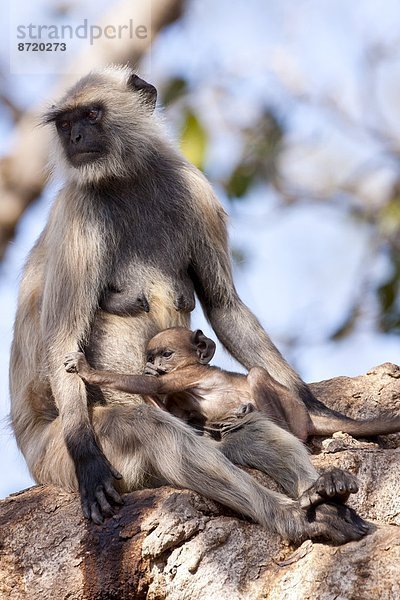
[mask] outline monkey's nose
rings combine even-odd
[[[83,138],[83,136],[81,132],[81,127],[79,123],[74,123],[71,130],[70,135],[70,140],[72,144],[77,144],[81,142]]]

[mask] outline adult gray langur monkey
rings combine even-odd
[[[199,491],[293,540],[317,536],[340,543],[366,534],[366,525],[349,507],[329,502],[303,509],[296,500],[263,487],[224,456],[213,441],[203,439],[174,416],[144,404],[141,397],[85,384],[79,376],[66,373],[63,364],[65,354],[83,350],[94,369],[139,373],[143,370],[145,343],[160,330],[174,326],[188,326],[196,292],[217,335],[228,351],[247,367],[266,366],[271,375],[301,397],[310,409],[324,413],[324,407],[314,399],[298,375],[289,367],[248,308],[241,302],[233,285],[226,231],[226,216],[205,178],[172,147],[155,115],[156,90],[126,67],[114,67],[83,77],[43,118],[54,130],[54,170],[65,179],[45,227],[28,258],[21,283],[10,366],[12,424],[18,444],[36,482],[57,484],[67,489],[79,489],[84,515],[99,524],[122,501],[119,493],[162,482]],[[263,458],[264,428],[251,426],[243,448],[233,444],[239,462],[257,466]],[[313,467],[295,472],[297,496],[314,485],[319,476]]]

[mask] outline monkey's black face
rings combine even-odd
[[[98,160],[106,155],[108,147],[104,130],[103,123],[104,109],[100,106],[83,106],[70,111],[59,114],[55,120],[57,131],[63,146],[67,158],[74,167],[78,167]]]

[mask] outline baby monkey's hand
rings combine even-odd
[[[145,375],[155,376],[159,376],[165,374],[166,372],[164,369],[160,368],[156,368],[153,364],[148,362],[145,367],[144,372]]]
[[[91,369],[86,359],[84,354],[81,352],[73,352],[66,355],[65,358],[64,365],[67,372],[72,373],[78,373],[79,375],[83,375],[86,373],[90,372]]]

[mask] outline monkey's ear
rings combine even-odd
[[[216,349],[216,344],[209,338],[207,338],[201,330],[197,330],[193,333],[192,340],[193,344],[196,346],[196,350],[200,364],[208,364],[213,357]]]
[[[133,91],[140,91],[146,102],[153,111],[156,106],[157,95],[157,91],[155,87],[139,77],[138,75],[132,74],[129,78],[127,84]]]

